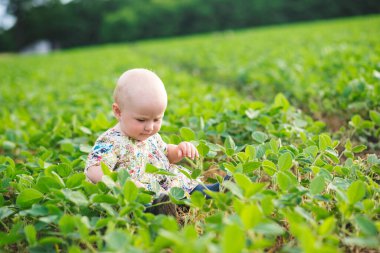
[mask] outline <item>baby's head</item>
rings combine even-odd
[[[162,121],[167,104],[167,94],[163,83],[159,77],[151,71],[144,69],[132,69],[123,73],[118,80],[114,93],[113,113],[118,120],[122,131],[126,135],[136,140],[143,141],[157,133],[160,129]]]

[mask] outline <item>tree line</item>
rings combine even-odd
[[[8,0],[7,12],[17,18],[14,26],[7,30],[0,31],[0,51],[17,51],[34,42],[43,39],[49,40],[55,47],[63,48],[112,42],[132,41],[141,39],[182,35],[220,30],[240,28],[305,20],[312,20],[375,13],[380,13],[380,1],[374,0],[271,0],[134,0],[75,0],[71,1],[51,0]]]

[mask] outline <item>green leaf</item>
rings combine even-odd
[[[75,231],[76,229],[76,224],[78,221],[77,217],[72,216],[67,214],[64,214],[59,221],[59,223],[58,224],[61,232],[66,235]]]
[[[25,210],[19,213],[23,215],[29,214],[28,215],[36,217],[41,216],[47,216],[49,214],[49,210],[46,206],[38,204],[34,204],[30,209]]]
[[[68,252],[69,253],[82,253],[82,249],[78,246],[74,245],[70,246],[69,245]]]
[[[8,217],[12,214],[13,214],[13,211],[9,208],[6,206],[2,207],[0,207],[0,220],[4,219]]]
[[[112,221],[113,217],[109,217],[105,218],[100,218],[96,221],[95,228],[98,229],[105,227]]]
[[[222,245],[222,252],[225,253],[241,253],[243,249],[245,246],[245,236],[244,232],[238,225],[234,224],[231,224],[226,226],[224,230],[222,235],[222,239],[220,241]]]
[[[347,238],[343,238],[343,240],[344,244],[349,245],[363,247],[375,248],[379,248],[380,246],[379,239],[376,237],[345,237]]]
[[[95,194],[97,195],[92,195],[91,201],[94,203],[103,203],[116,204],[118,201],[118,199],[111,195],[107,194]]]
[[[318,233],[323,236],[325,236],[331,234],[334,230],[336,225],[336,221],[334,217],[335,216],[331,216],[327,218],[323,221],[323,223],[319,226],[318,231]]]
[[[223,122],[219,123],[216,127],[217,132],[220,134],[224,132],[226,128],[226,122]]]
[[[263,219],[263,215],[260,209],[257,204],[250,204],[244,206],[239,215],[244,225],[245,229],[250,229],[256,226]]]
[[[69,189],[63,189],[61,190],[65,197],[69,200],[75,204],[79,206],[86,206],[88,205],[88,201],[86,197],[82,192],[78,191],[73,191]]]
[[[62,177],[66,177],[70,175],[72,171],[72,167],[68,164],[63,163],[58,165],[57,164],[56,170],[59,176]]]
[[[256,150],[254,146],[250,145],[248,145],[247,147],[246,145],[245,152],[248,156],[250,161],[251,160],[252,160],[256,158]]]
[[[67,142],[63,142],[60,144],[61,150],[66,152],[72,154],[75,150],[74,144],[68,141]]]
[[[380,164],[380,160],[378,159],[376,154],[369,154],[367,157],[367,161],[369,165],[374,166],[372,165]]]
[[[347,151],[351,151],[352,149],[352,144],[350,140],[351,139],[347,139],[345,146],[345,148]]]
[[[278,236],[284,234],[285,231],[281,226],[274,222],[264,222],[266,223],[261,223],[257,225],[254,229],[255,232],[266,235]]]
[[[104,175],[111,176],[112,171],[111,170],[102,160],[101,163],[100,163],[102,171]]]
[[[170,172],[163,169],[160,169],[151,164],[147,163],[149,164],[146,164],[145,172],[148,173],[152,174],[156,174],[172,176],[176,176],[176,175]]]
[[[153,199],[152,195],[141,192],[140,192],[136,201],[139,203],[143,204],[144,205],[145,205],[152,202],[152,197]]]
[[[278,164],[279,170],[286,171],[284,170],[289,170],[292,166],[292,156],[289,152],[285,152],[287,153],[282,154],[279,158]]]
[[[245,162],[247,163],[243,163],[243,172],[246,174],[252,173],[253,171],[257,169],[261,166],[261,162]]]
[[[275,98],[274,105],[277,107],[282,107],[283,110],[286,111],[289,109],[290,105],[288,101],[285,96],[281,93],[278,93]]]
[[[10,244],[15,243],[23,238],[22,229],[23,224],[20,221],[18,222],[12,226],[11,230],[6,233],[0,232],[0,248],[3,249],[1,246]]]
[[[196,191],[191,194],[191,204],[196,207],[202,209],[205,203],[205,196],[200,192],[198,191]]]
[[[338,164],[340,162],[338,153],[334,150],[331,148],[326,148],[324,155],[326,156],[334,162],[334,163]]]
[[[59,237],[55,236],[48,236],[41,238],[38,242],[38,244],[45,245],[58,244],[62,244],[66,243],[65,240]]]
[[[129,175],[128,170],[124,169],[119,169],[117,173],[118,173],[118,180],[121,186],[125,186],[124,185],[128,179],[129,177],[130,179],[130,173]]]
[[[24,232],[29,245],[32,246],[34,246],[37,242],[36,236],[37,234],[35,227],[32,225],[28,225],[24,227]]]
[[[268,135],[264,133],[259,131],[254,131],[256,132],[253,132],[251,136],[252,136],[253,140],[260,144],[265,142],[268,138]]]
[[[359,153],[367,149],[367,146],[365,145],[359,145],[357,146],[356,146],[352,148],[352,152],[357,153]]]
[[[273,197],[271,196],[265,196],[262,200],[261,198],[261,203],[262,209],[265,215],[270,216],[274,210],[275,207],[273,201]]]
[[[262,144],[258,145],[258,146],[256,150],[257,151],[256,155],[256,158],[260,159],[261,158],[265,155],[266,151],[266,147],[265,144]]]
[[[82,126],[80,126],[79,129],[84,133],[88,135],[91,135],[92,133],[92,132],[89,128]]]
[[[324,190],[325,186],[325,180],[323,176],[317,176],[311,181],[310,186],[310,193],[314,195],[319,194]]]
[[[2,148],[5,150],[10,151],[16,148],[16,144],[13,142],[6,140],[2,142]]]
[[[355,128],[360,129],[363,123],[363,120],[361,116],[359,115],[354,115],[351,119],[350,124],[355,127]]]
[[[235,195],[240,198],[244,198],[243,197],[242,189],[239,187],[234,183],[230,181],[226,180],[227,181],[223,181],[223,186],[229,190]]]
[[[251,180],[245,175],[240,173],[236,173],[234,174],[234,178],[235,180],[237,185],[241,188],[245,190],[252,184]]]
[[[113,180],[110,176],[104,175],[103,174],[102,181],[98,182],[99,185],[103,185],[103,184],[107,186],[110,189],[114,190],[118,187],[115,181],[116,180]]]
[[[187,127],[182,127],[180,130],[180,134],[183,140],[188,141],[195,140],[195,134],[192,129],[191,129]]]
[[[135,201],[138,195],[138,188],[131,180],[127,180],[124,186],[123,191],[125,200],[129,203],[131,203]]]
[[[46,176],[41,176],[38,180],[35,187],[40,191],[44,193],[47,193],[51,191],[51,189],[61,189],[63,186],[60,181],[55,178],[56,177]]]
[[[57,182],[62,186],[60,187],[65,187],[65,184],[63,180],[55,171],[52,171],[47,175],[50,176]]]
[[[278,147],[279,149],[279,142],[275,139],[271,139],[269,143],[270,143],[270,145],[271,149],[274,154],[278,154],[279,150]]]
[[[233,165],[234,164],[229,163],[223,163],[224,168],[233,173],[238,169]]]
[[[245,197],[249,198],[255,194],[262,192],[267,185],[267,183],[261,182],[256,182],[246,181],[246,184],[244,184],[244,179],[240,182],[239,183],[235,173],[234,177],[236,181],[243,190],[244,188],[244,193]],[[248,177],[247,179],[249,180]]]
[[[79,149],[81,152],[88,154],[92,151],[92,147],[88,145],[84,144],[80,144]]]
[[[291,185],[291,180],[288,175],[281,171],[280,170],[277,174],[277,181],[278,185],[281,190],[285,191],[289,189]]]
[[[370,117],[371,120],[378,126],[380,126],[380,113],[376,111],[371,110],[369,113]]]
[[[232,137],[230,136],[228,136],[225,140],[224,145],[227,150],[230,149],[233,151],[236,149],[236,146],[234,141]]]
[[[248,158],[247,154],[243,152],[239,152],[236,154],[240,162],[247,162]]]
[[[361,215],[357,215],[355,218],[356,223],[358,226],[361,232],[367,236],[376,236],[378,233],[377,227],[376,227],[375,223],[366,217]]]
[[[349,200],[349,203],[354,204],[359,201],[365,196],[366,192],[366,187],[365,183],[360,180],[353,182],[349,187],[347,191],[347,195]]]
[[[197,147],[197,149],[200,155],[201,156],[205,157],[208,153],[210,149],[206,144],[204,141],[201,141]]]
[[[184,190],[182,188],[176,187],[172,187],[169,192],[170,196],[177,200],[181,200],[182,199],[185,197]]]
[[[30,188],[31,189],[26,189],[21,192],[18,196],[16,200],[16,204],[22,208],[26,208],[31,206],[35,203],[39,202],[43,197],[43,194],[40,192],[34,189]]]
[[[193,170],[190,177],[187,178],[195,179],[199,177],[201,175],[202,171],[203,170],[198,169],[194,169],[196,170]],[[186,174],[189,174],[184,170],[179,169],[181,172],[182,173],[186,176]]]
[[[262,163],[263,170],[270,176],[272,176],[276,173],[277,169],[275,164],[272,161],[268,160],[264,160]]]
[[[85,177],[84,173],[76,173],[68,178],[66,182],[66,186],[69,188],[74,188],[80,186],[83,181],[85,180],[86,176]]]
[[[319,136],[319,148],[321,151],[325,151],[328,147],[333,148],[332,145],[332,141],[330,137],[326,134],[322,134],[320,135]]]

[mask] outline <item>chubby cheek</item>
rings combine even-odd
[[[142,125],[135,122],[125,122],[125,124],[126,128],[130,130],[131,131],[136,132],[140,132],[143,128],[143,126]]]
[[[155,124],[154,127],[154,132],[158,132],[159,131],[161,127],[161,123],[157,123],[159,124]]]
[[[136,132],[134,131],[138,130],[138,126],[137,126],[131,122],[131,120],[121,118],[119,122],[120,122],[121,129],[125,132],[129,134],[131,134],[131,132]]]
[[[143,124],[135,123],[133,124],[131,124],[131,130],[132,128],[134,132],[142,133],[144,130],[144,126]]]

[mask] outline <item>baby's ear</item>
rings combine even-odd
[[[113,103],[112,105],[112,109],[115,117],[119,120],[121,115],[121,111],[120,108],[117,103]]]

